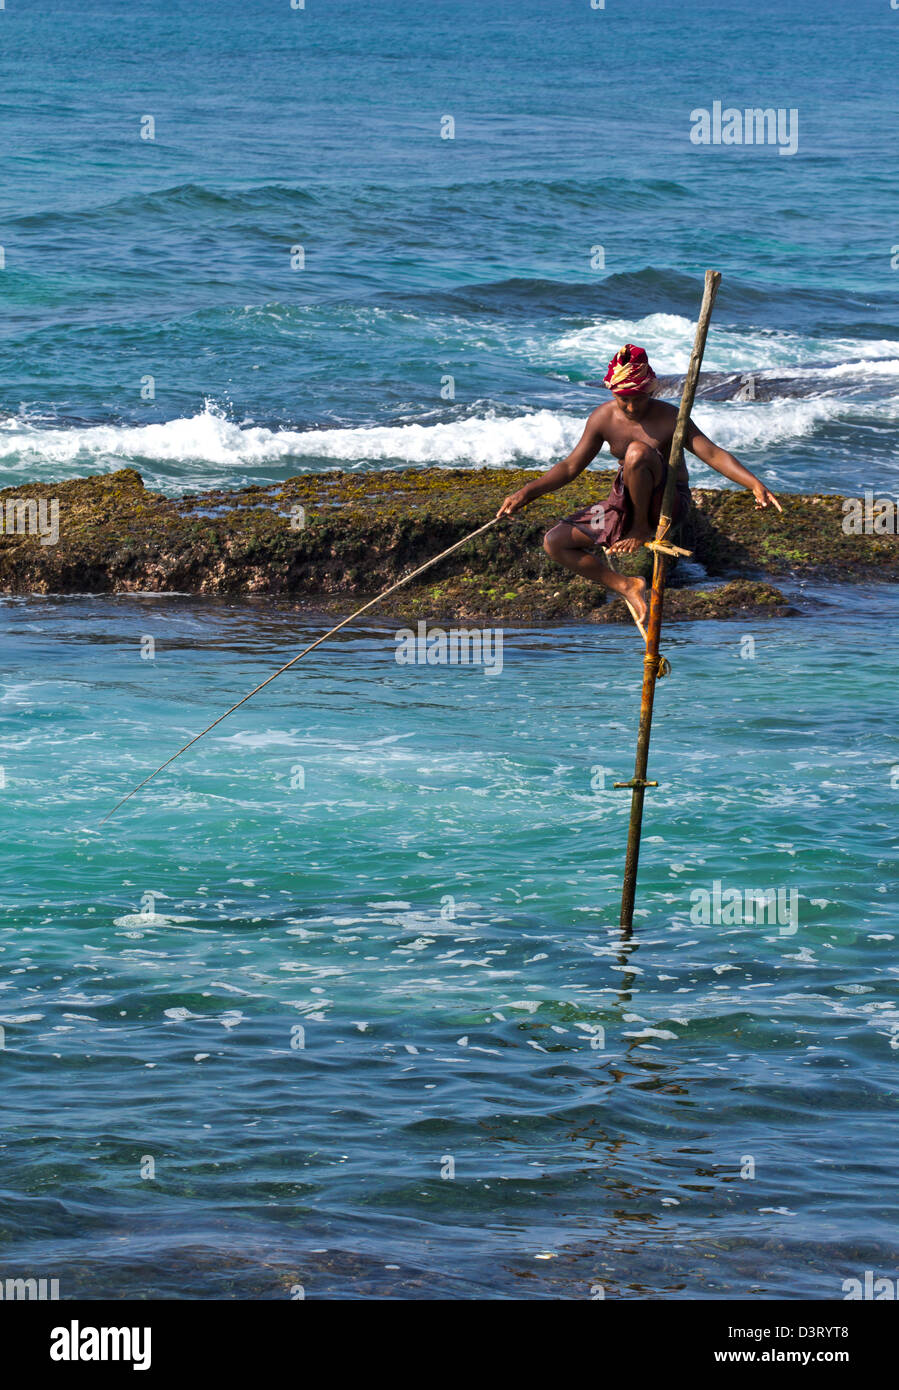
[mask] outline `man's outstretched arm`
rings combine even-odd
[[[511,515],[536,498],[564,487],[582,472],[595,457],[604,443],[604,438],[598,418],[600,413],[599,409],[591,413],[579,442],[568,456],[517,492],[505,498],[496,516]]]
[[[543,473],[507,498],[496,514],[497,517],[511,516],[536,498],[541,498],[547,492],[557,492],[586,468],[595,458],[604,444],[604,437],[599,422],[599,410],[595,410],[586,422],[584,431],[568,457],[555,464]]]
[[[686,447],[702,461],[726,477],[742,485],[752,492],[756,500],[756,508],[765,508],[771,504],[779,511],[783,510],[776,498],[759,479],[737,460],[735,456],[713,443],[691,420],[687,429]]]

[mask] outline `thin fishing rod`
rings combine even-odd
[[[460,548],[466,543],[494,526],[501,518],[495,517],[387,588],[312,643],[250,691],[178,750],[138,784],[103,817],[99,824],[103,824],[140,790],[198,741],[283,673],[341,629],[395,591]]]

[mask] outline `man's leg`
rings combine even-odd
[[[549,556],[572,571],[594,582],[599,583],[624,598],[632,605],[641,621],[645,620],[647,612],[646,585],[644,578],[624,576],[607,566],[591,552],[594,543],[588,535],[567,523],[562,522],[553,527],[544,537],[544,549]]]
[[[664,476],[665,463],[658,451],[651,446],[639,443],[631,443],[627,448],[622,464],[624,485],[632,503],[633,521],[630,531],[610,548],[613,553],[630,553],[637,550],[648,540],[653,539],[654,533],[649,520],[649,509],[653,492]]]

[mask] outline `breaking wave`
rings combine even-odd
[[[514,415],[489,405],[474,415],[427,424],[409,423],[322,429],[271,428],[233,421],[208,401],[203,411],[191,417],[140,426],[114,425],[50,428],[19,419],[0,421],[0,472],[9,479],[52,480],[131,466],[140,469],[148,485],[170,491],[285,478],[294,473],[338,467],[351,470],[396,466],[495,468],[549,464],[571,450],[582,432],[587,411],[577,414],[544,410]],[[744,453],[805,438],[847,412],[883,418],[883,407],[818,398],[747,403],[700,401],[693,414],[699,425],[725,448]],[[596,462],[610,466],[612,460],[603,452]]]

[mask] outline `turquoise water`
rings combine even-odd
[[[319,628],[287,606],[128,598],[8,602],[5,719],[7,854],[20,869],[3,902],[4,1248],[15,1267],[57,1274],[69,1295],[282,1297],[298,1283],[311,1295],[500,1296],[677,1296],[839,1296],[842,1279],[896,1266],[894,1079],[899,1032],[895,953],[895,673],[880,661],[879,625],[858,623],[860,602],[882,620],[891,589],[807,596],[808,617],[754,622],[755,659],[741,659],[737,624],[681,624],[664,641],[675,672],[660,688],[652,770],[662,784],[648,803],[634,938],[623,942],[616,924],[629,798],[610,784],[630,774],[641,662],[629,632],[577,628],[507,633],[502,671],[397,665],[393,626],[372,625],[318,651],[212,734],[98,831],[97,821],[130,784]],[[691,893],[733,886],[797,891],[796,925],[695,926]],[[155,661],[140,660],[141,636],[156,636]]]
[[[642,660],[630,630],[578,626],[504,632],[503,669],[400,666],[394,656],[402,610],[356,626],[263,692],[100,828],[97,822],[132,784],[323,628],[290,602],[200,600],[180,595],[3,599],[0,692],[4,889],[0,902],[0,1243],[3,1272],[59,1277],[62,1297],[464,1297],[841,1297],[844,1278],[896,1274],[896,768],[895,586],[797,585],[790,618],[672,626],[663,637],[674,675],[659,687],[634,937],[616,928],[629,799],[611,784],[631,775]],[[0,486],[134,466],[166,493],[337,468],[547,465],[576,439],[610,354],[627,339],[645,344],[672,393],[687,361],[703,269],[724,272],[696,418],[773,487],[895,494],[899,367],[893,190],[897,13],[886,4],[623,6],[392,0],[375,11],[345,1],[174,6],[51,3],[0,11],[4,180],[0,194]],[[718,101],[799,109],[799,153],[691,146],[690,110]],[[701,903],[733,890],[781,893],[783,919],[701,922]]]

